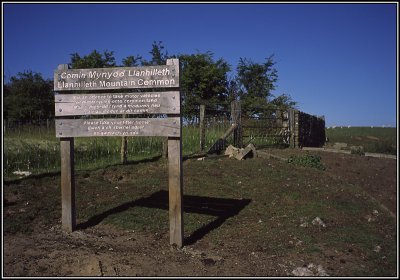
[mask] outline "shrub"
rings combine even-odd
[[[301,166],[315,168],[319,170],[324,170],[326,169],[324,165],[321,162],[321,157],[317,155],[316,155],[306,154],[308,155],[300,156],[290,156],[288,160],[288,164],[289,163]]]

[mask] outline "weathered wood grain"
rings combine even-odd
[[[159,136],[180,137],[181,133],[180,124],[180,120],[179,116],[174,118],[124,118],[102,119],[56,119],[56,137],[84,137],[107,136]]]
[[[86,90],[126,89],[133,88],[168,88],[179,87],[179,63],[175,64],[157,66],[135,67],[121,67],[103,68],[81,69],[57,69],[54,73],[54,91]]]
[[[168,138],[168,155],[169,177],[169,210],[170,232],[170,245],[176,244],[179,248],[183,246],[183,192],[182,167],[181,140],[181,138]]]
[[[54,96],[55,104],[55,116],[93,115],[120,114],[180,114],[180,95],[178,91],[170,91],[168,92],[157,92],[135,93],[113,93],[91,94],[57,94]]]
[[[61,195],[62,213],[61,217],[63,230],[70,232],[74,231],[76,224],[75,190],[74,167],[74,138],[61,138],[60,141],[61,165]]]
[[[176,244],[179,248],[183,246],[184,237],[183,220],[183,182],[182,159],[182,141],[181,137],[168,137],[168,148],[169,182],[169,210],[170,232],[170,245]],[[177,65],[179,69],[179,59],[167,59],[167,65]],[[180,115],[174,114],[176,115],[168,115],[169,118],[177,118],[181,119]],[[179,126],[180,131],[183,127]],[[181,135],[181,132],[178,134]]]

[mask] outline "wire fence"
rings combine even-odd
[[[226,106],[216,106],[210,107],[202,105],[192,106],[190,118],[182,117],[182,148],[183,156],[188,156],[202,154],[222,154],[229,144],[241,149],[251,143],[258,149],[269,147],[298,147],[305,143],[309,145],[321,145],[325,139],[325,120],[301,112],[275,109],[265,109],[251,116],[242,115],[239,102],[233,102],[230,107]],[[42,119],[25,122],[5,120],[3,124],[4,145],[3,160],[4,164],[3,171],[5,177],[13,177],[14,172],[25,171],[32,173],[54,172],[60,170],[60,148],[59,141],[55,134],[55,119]],[[75,165],[77,170],[95,168],[107,165],[121,163],[121,137],[83,137],[75,139]],[[151,157],[158,157],[163,154],[163,142],[166,137],[127,137],[127,161],[136,161]]]

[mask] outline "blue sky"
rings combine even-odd
[[[337,3],[323,4],[270,4],[266,3],[250,4],[87,4],[15,4],[3,2],[3,57],[3,72],[7,78],[29,69],[40,73],[46,78],[51,78],[58,64],[69,63],[71,52],[86,55],[95,49],[101,52],[108,50],[113,51],[118,65],[125,56],[139,54],[149,60],[152,41],[162,41],[169,54],[188,54],[211,51],[216,59],[223,58],[232,66],[233,74],[240,57],[244,57],[260,63],[273,54],[279,77],[274,95],[288,94],[297,102],[299,110],[315,115],[325,115],[326,125],[377,126],[387,125],[396,126],[397,119],[396,63],[397,59],[396,28],[397,4],[341,4]]]

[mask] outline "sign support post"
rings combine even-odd
[[[183,235],[184,237],[183,228],[183,192],[182,161],[182,145],[181,132],[179,133],[180,137],[168,137],[168,154],[169,176],[169,210],[170,232],[170,245],[176,244],[179,248],[183,246]],[[179,60],[175,59],[167,59],[167,65],[172,65],[175,63],[179,64]],[[168,117],[180,117],[180,115],[168,115]]]
[[[65,138],[60,138],[61,171],[61,193],[62,215],[61,219],[62,221],[62,227],[65,231],[70,232],[74,231],[76,226],[75,192],[74,165],[74,137],[67,137]],[[58,66],[58,70],[69,70],[68,64],[63,64]]]

